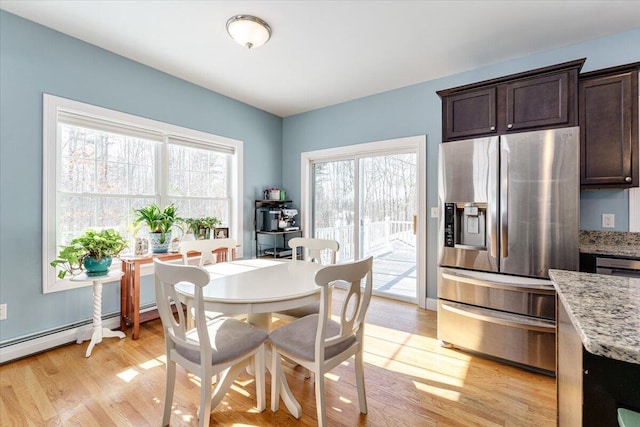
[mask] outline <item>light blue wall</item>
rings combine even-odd
[[[437,147],[441,139],[441,102],[435,91],[581,58],[588,58],[582,71],[588,71],[623,64],[640,60],[640,29],[533,55],[486,67],[434,80],[285,118],[283,126],[283,184],[293,200],[300,200],[300,156],[301,152],[421,134],[427,134],[427,206],[437,206]],[[616,230],[628,231],[628,197],[625,191],[591,191],[581,193],[581,229],[599,229],[600,213],[616,213]],[[436,235],[437,221],[429,218],[427,230],[427,289],[429,298],[436,298]]]
[[[91,319],[91,292],[89,288],[43,295],[41,281],[42,115],[42,92],[245,141],[244,180],[244,235],[242,241],[246,255],[252,254],[253,201],[266,185],[286,188],[288,198],[300,201],[300,152],[420,134],[427,134],[428,176],[428,207],[437,204],[437,145],[441,139],[440,120],[440,101],[434,91],[582,57],[588,58],[583,72],[639,60],[640,29],[479,69],[282,119],[7,13],[0,10],[0,302],[8,304],[9,319],[0,322],[0,342]],[[597,229],[600,213],[616,213],[617,229],[628,230],[627,197],[625,191],[583,192],[581,228]],[[430,219],[428,226],[428,295],[435,298],[435,221]],[[119,312],[119,290],[117,284],[104,287],[103,314]],[[144,280],[142,292],[142,303],[154,301],[150,280]]]
[[[0,342],[81,321],[91,319],[91,287],[43,295],[41,282],[42,174],[42,94],[46,93],[244,141],[244,226],[245,232],[242,241],[246,256],[252,256],[253,202],[265,185],[280,185],[282,162],[281,150],[282,126],[281,118],[176,78],[0,10],[0,302],[8,304],[8,319],[0,322]],[[109,284],[104,287],[103,314],[119,312],[119,285]],[[144,277],[141,302],[148,303],[154,300],[151,277]]]
[[[590,190],[581,192],[580,205],[581,218],[579,227],[583,230],[629,231],[629,205],[628,190],[609,190]],[[615,228],[602,228],[602,214],[615,214]]]

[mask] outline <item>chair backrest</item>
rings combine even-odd
[[[211,360],[211,347],[205,317],[202,288],[208,284],[210,280],[209,272],[198,266],[171,264],[154,259],[155,291],[157,308],[162,322],[168,352],[178,345],[199,352],[202,360]],[[175,285],[181,282],[186,282],[193,285],[194,301],[194,315],[199,343],[187,340],[186,335],[187,331],[186,316],[181,307]],[[174,315],[172,304],[178,305]]]
[[[298,249],[300,246],[303,250],[302,259],[322,264],[336,264],[336,255],[339,249],[339,244],[336,240],[296,237],[289,240],[288,244],[292,251],[292,259],[298,259]]]
[[[324,360],[325,348],[335,345],[355,337],[357,342],[361,343],[364,332],[364,324],[371,297],[373,284],[372,275],[373,256],[365,259],[353,262],[327,266],[317,272],[315,278],[316,284],[321,287],[321,300],[317,334],[316,332],[315,361]],[[332,290],[337,281],[346,286],[346,293],[339,306],[339,314],[340,334],[327,338],[327,322],[331,318]],[[364,279],[364,287],[362,283]]]
[[[179,252],[182,254],[183,264],[187,265],[188,252],[194,251],[202,253],[199,263],[199,267],[209,263],[213,264],[220,262],[230,261],[234,259],[233,255],[234,251],[237,246],[237,242],[231,238],[225,238],[223,239],[207,239],[201,240],[183,241],[180,245]],[[213,252],[222,248],[226,248],[226,251],[214,253]]]

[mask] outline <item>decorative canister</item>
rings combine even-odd
[[[280,200],[280,190],[278,189],[271,189],[269,194],[270,196],[269,198],[272,200]]]

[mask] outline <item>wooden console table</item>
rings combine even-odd
[[[140,270],[142,265],[148,264],[152,264],[155,258],[164,261],[178,260],[182,258],[181,253],[161,253],[159,254],[150,254],[142,256],[120,256],[122,263],[122,271],[124,274],[121,279],[121,331],[125,332],[130,325],[132,328],[132,339],[137,340],[140,332],[140,324],[160,317],[156,309],[140,314]],[[218,256],[218,261],[225,261],[227,251],[224,247],[215,251]],[[198,256],[199,252],[188,252],[188,256]],[[232,250],[232,258],[236,259],[236,249]]]

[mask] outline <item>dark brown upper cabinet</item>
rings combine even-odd
[[[586,59],[582,59],[564,63],[436,92],[442,99],[442,119],[443,141],[448,141],[474,137],[496,135],[531,130],[570,126],[576,126],[578,121],[577,109],[578,73]]]
[[[581,143],[581,188],[626,188],[639,186],[638,164],[639,158],[638,75],[640,62],[584,73],[579,78],[579,112]]]
[[[451,95],[443,98],[443,132],[451,139],[463,138],[496,133],[496,87],[491,87],[467,91]]]

